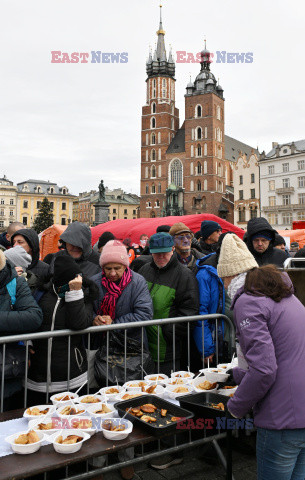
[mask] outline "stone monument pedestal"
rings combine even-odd
[[[109,208],[110,204],[106,204],[108,203],[103,201],[98,201],[98,202],[94,204],[95,210],[95,220],[93,224],[95,226],[108,222],[109,210]]]

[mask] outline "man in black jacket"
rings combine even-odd
[[[15,231],[11,238],[11,243],[14,248],[17,245],[23,247],[26,252],[32,257],[32,263],[28,266],[27,271],[32,273],[36,275],[40,279],[44,280],[47,276],[49,271],[49,265],[39,260],[40,253],[39,246],[39,239],[38,235],[36,231],[32,229],[23,229]]]
[[[207,220],[201,223],[201,227],[200,232],[201,232],[200,245],[201,251],[206,255],[215,252],[218,246],[218,241],[220,234],[221,236],[222,229],[220,224],[216,222]]]
[[[181,222],[177,222],[170,228],[169,234],[173,237],[175,249],[177,256],[178,260],[182,265],[187,266],[195,275],[197,272],[196,261],[205,255],[192,247],[192,242],[194,235],[192,231],[186,225]]]
[[[276,232],[264,217],[250,219],[247,225],[246,240],[248,248],[253,255],[259,266],[269,264],[273,264],[281,269],[288,256],[286,252],[274,247],[274,243]]]

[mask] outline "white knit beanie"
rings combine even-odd
[[[2,250],[0,248],[0,271],[3,270],[4,266],[5,268],[6,262],[6,258]]]
[[[246,272],[250,270],[255,267],[259,267],[256,261],[244,242],[235,234],[229,234],[224,237],[221,247],[217,269],[218,276],[222,278],[237,275],[241,273]]]

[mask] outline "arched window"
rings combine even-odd
[[[159,183],[158,186],[158,193],[161,193],[161,183]]]
[[[205,178],[204,183],[204,191],[207,191],[207,181]]]
[[[161,132],[158,132],[158,142],[160,145],[161,141]]]
[[[156,144],[156,137],[154,133],[152,133],[151,138],[151,144],[154,145]]]
[[[202,152],[201,145],[198,144],[197,147],[197,156],[200,157],[202,156]]]
[[[207,145],[205,142],[204,147],[204,156],[207,156]]]
[[[151,160],[154,161],[156,160],[156,153],[155,149],[152,149],[151,154]]]
[[[148,167],[145,167],[145,178],[148,178]]]
[[[194,184],[193,179],[190,183],[190,190],[193,191],[194,191]]]
[[[204,195],[202,198],[202,207],[205,208],[206,206],[206,198]]]
[[[197,191],[199,191],[200,193],[201,189],[201,182],[199,179],[197,182]]]
[[[195,146],[191,145],[191,157],[195,156],[194,155],[194,147]]]
[[[217,119],[220,120],[221,120],[221,111],[219,106],[217,106]]]
[[[161,177],[162,175],[162,168],[160,164],[158,167],[158,177]]]
[[[160,202],[158,198],[155,202],[155,207],[160,207]]]
[[[190,175],[193,175],[194,173],[193,161],[192,163],[191,161],[190,166]]]
[[[204,172],[202,173],[207,174],[207,163],[208,162],[204,161]]]
[[[148,150],[146,150],[146,161],[148,161]]]
[[[156,170],[155,166],[152,166],[151,171],[151,178],[155,178],[156,176]]]
[[[222,167],[220,163],[218,165],[218,172],[219,176],[222,176]]]
[[[197,165],[197,174],[200,175],[202,174],[202,167],[200,162],[198,162]]]
[[[159,148],[158,153],[158,159],[161,160],[161,148]]]
[[[37,189],[37,193],[41,193],[41,189],[38,185]]]
[[[207,127],[205,127],[205,137],[207,140]]]
[[[217,141],[220,141],[220,130],[221,129],[217,128]]]
[[[171,119],[171,129],[174,130],[174,119]]]
[[[151,106],[151,113],[156,113],[156,104],[154,101]]]
[[[174,105],[172,102],[171,109],[171,114],[174,115]]]
[[[181,161],[177,159],[173,160],[170,166],[170,183],[173,183],[174,185],[182,187],[183,183],[182,175],[183,169]]]
[[[145,191],[146,194],[150,193],[149,192],[149,188],[148,184],[146,184]]]
[[[201,105],[197,105],[195,115],[198,119],[199,118],[202,116],[202,109]]]
[[[202,131],[201,127],[197,127],[196,134],[197,132],[197,138],[198,140],[202,138]]]
[[[156,128],[156,121],[155,117],[152,117],[151,120],[151,128]]]
[[[150,218],[155,218],[156,216],[155,212],[153,211],[152,211],[150,216],[152,217]]]
[[[155,194],[156,192],[155,184],[152,184],[151,191],[152,194]]]
[[[50,194],[53,194],[54,193],[54,189],[52,186],[50,189]]]

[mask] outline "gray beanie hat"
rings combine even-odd
[[[25,251],[23,247],[16,245],[18,246],[16,246],[5,251],[4,254],[7,260],[8,260],[16,267],[21,267],[26,270],[31,263],[32,261],[32,257]]]

